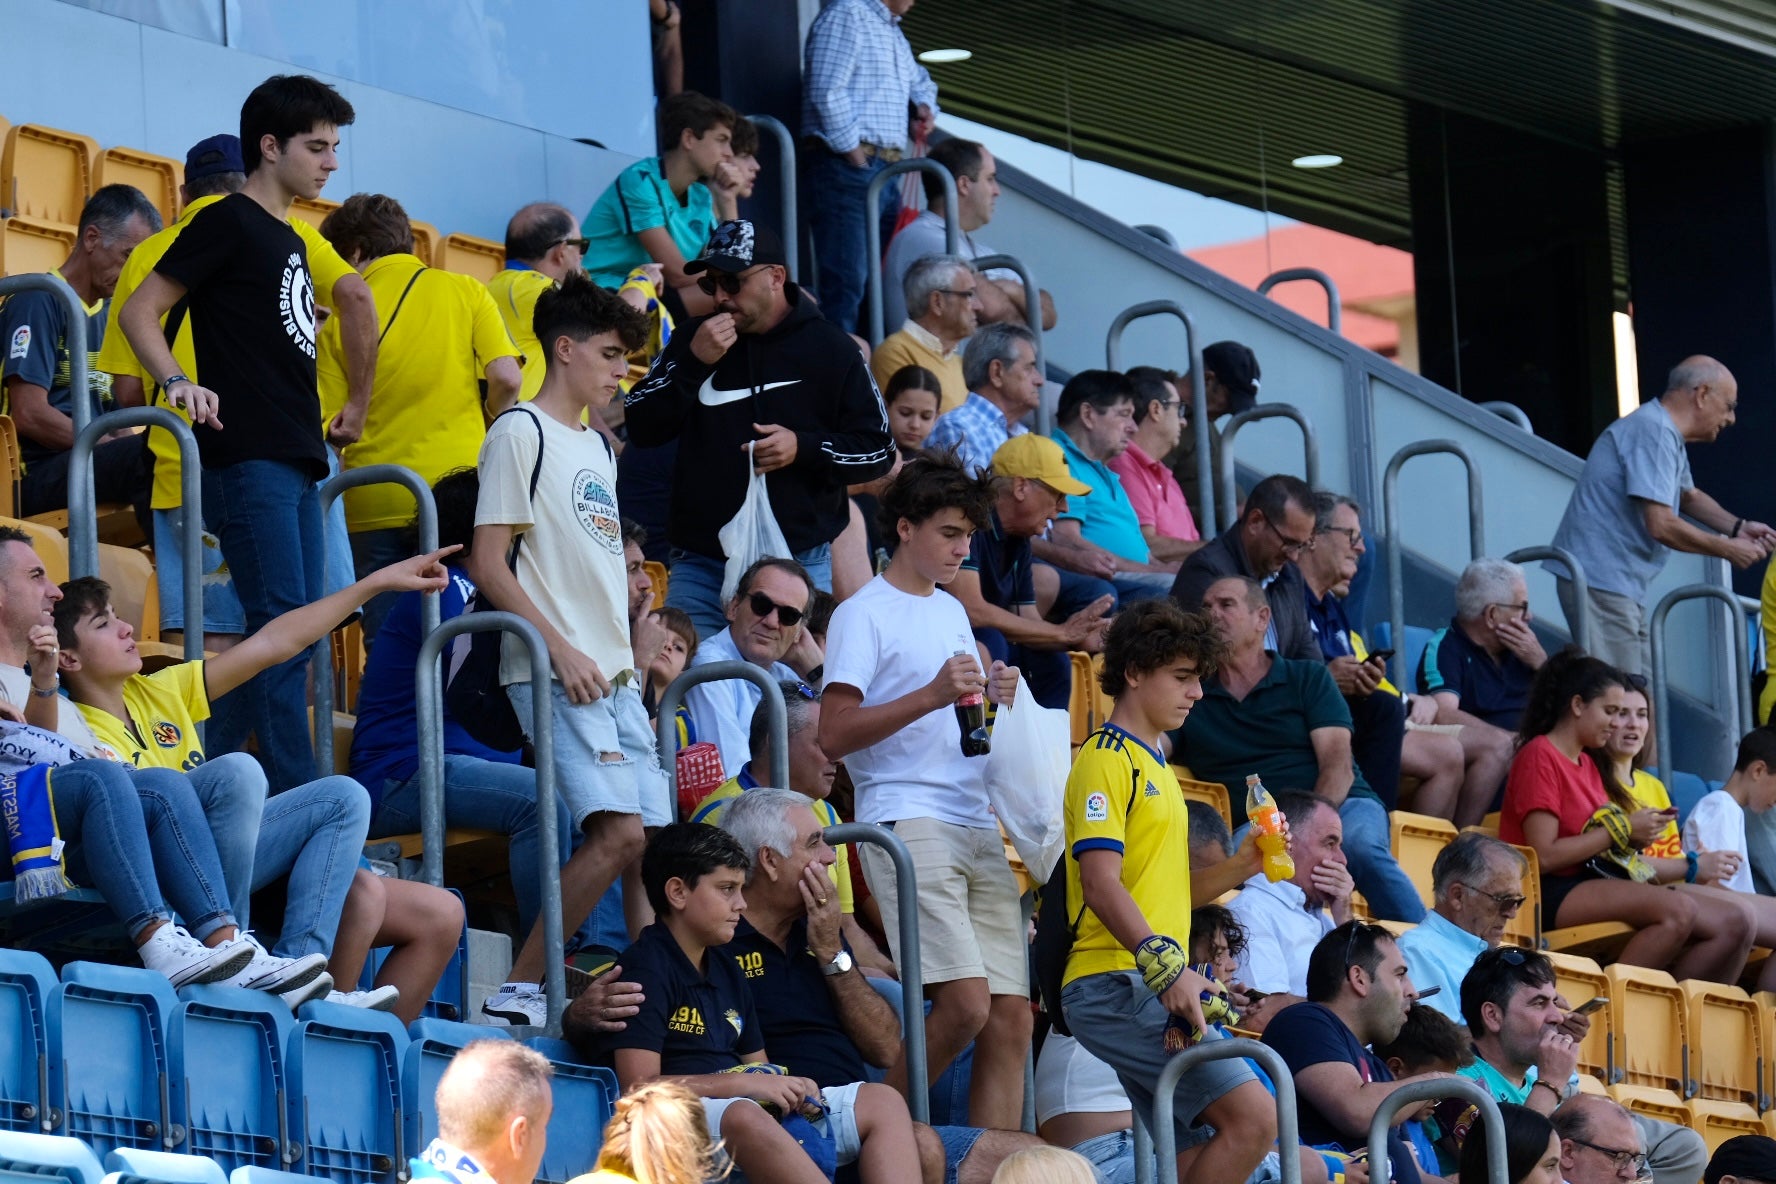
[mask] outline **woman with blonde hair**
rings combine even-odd
[[[722,1179],[727,1173],[726,1161],[709,1135],[701,1099],[679,1084],[657,1079],[637,1086],[618,1100],[607,1128],[594,1172],[570,1180],[570,1184],[696,1184]]]
[[[1081,1155],[1068,1149],[1046,1145],[1028,1147],[1009,1156],[1001,1163],[993,1175],[991,1184],[1096,1184],[1097,1178],[1090,1162]]]

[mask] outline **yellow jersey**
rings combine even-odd
[[[724,782],[698,803],[688,820],[718,826],[727,803],[758,784],[744,768],[741,774]],[[854,893],[850,876],[848,855],[844,845],[835,848],[838,857],[830,872],[836,888],[842,913],[854,913]],[[814,812],[822,827],[838,826],[841,821],[833,807],[823,799],[816,799],[811,803]],[[742,776],[751,784],[742,785]]]
[[[1669,809],[1672,804],[1666,787],[1660,780],[1642,769],[1635,769],[1629,793],[1641,807],[1659,810]],[[1683,858],[1683,849],[1677,824],[1675,820],[1669,822],[1654,840],[1642,850],[1642,854],[1650,858]]]
[[[546,364],[543,350],[534,330],[535,303],[540,294],[554,286],[554,281],[531,267],[506,267],[487,282],[487,286],[522,363],[522,383],[518,401],[527,401],[534,398],[543,380]]]
[[[177,663],[148,675],[133,675],[124,684],[123,695],[129,719],[125,721],[99,708],[83,703],[78,708],[99,741],[120,758],[136,766],[189,771],[205,759],[195,724],[210,717],[211,712],[203,675],[202,660]]]
[[[1092,850],[1112,850],[1122,855],[1122,881],[1153,932],[1188,944],[1192,908],[1188,871],[1188,815],[1182,790],[1163,757],[1138,738],[1113,724],[1105,724],[1087,737],[1076,758],[1065,790],[1064,821],[1068,868],[1067,917],[1078,921],[1062,984],[1090,975],[1136,969],[1135,958],[1085,905],[1077,857]]]

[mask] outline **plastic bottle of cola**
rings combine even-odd
[[[990,750],[990,738],[986,724],[986,709],[984,695],[978,692],[962,695],[956,702],[954,707],[960,731],[960,747],[963,757],[985,756]],[[954,651],[955,656],[962,656],[967,651],[959,650]]]

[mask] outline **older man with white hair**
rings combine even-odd
[[[453,1057],[434,1091],[439,1135],[409,1164],[414,1179],[441,1179],[461,1184],[490,1181],[494,1184],[533,1184],[546,1149],[548,1123],[552,1114],[551,1066],[545,1056],[513,1040],[485,1039],[471,1042]]]
[[[919,366],[935,374],[941,382],[939,415],[961,406],[969,393],[959,348],[977,329],[980,306],[979,279],[969,261],[957,255],[937,254],[919,257],[907,270],[902,285],[909,317],[898,331],[885,338],[872,354],[871,369],[878,387],[885,388],[894,374],[908,365]]]

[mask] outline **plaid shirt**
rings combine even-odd
[[[929,105],[937,113],[937,88],[924,67],[918,63],[899,25],[901,21],[879,0],[831,0],[814,20],[806,42],[802,134],[820,137],[834,152],[847,152],[864,142],[895,149],[907,143],[908,103]]]
[[[958,458],[971,473],[977,475],[990,470],[994,454],[1010,437],[1024,434],[1028,429],[1015,422],[1007,427],[1005,414],[980,393],[970,392],[962,405],[938,417],[924,447],[940,453],[955,447]]]

